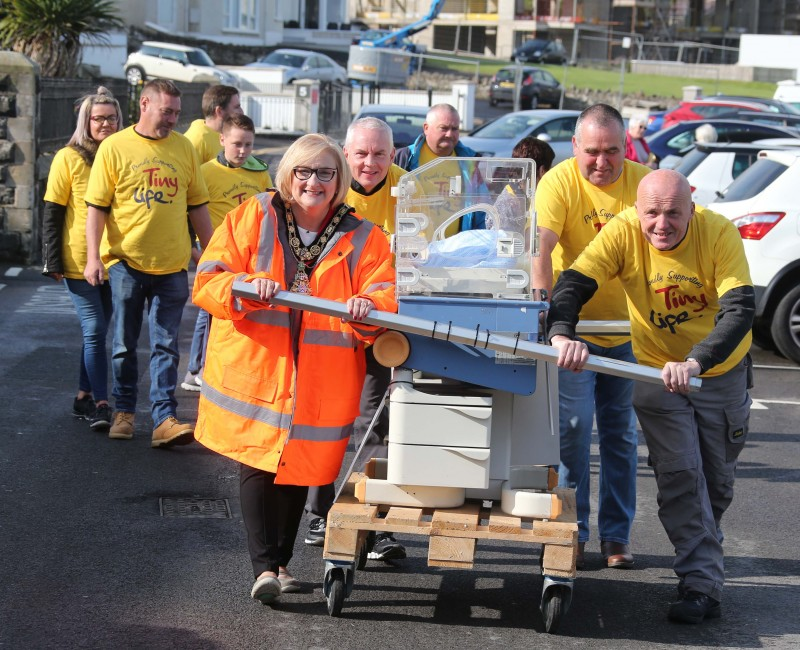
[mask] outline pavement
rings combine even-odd
[[[557,635],[545,634],[538,609],[542,588],[537,549],[499,542],[479,543],[474,570],[428,568],[426,538],[399,534],[409,558],[392,563],[370,562],[357,576],[340,618],[329,617],[321,588],[324,569],[320,549],[303,545],[301,533],[290,568],[303,585],[301,593],[286,595],[276,608],[264,607],[248,596],[253,579],[238,499],[237,465],[195,444],[168,450],[150,449],[146,331],[139,346],[140,394],[135,437],[130,441],[111,440],[69,415],[76,387],[81,338],[77,318],[63,287],[40,276],[38,269],[0,266],[0,486],[0,648],[197,649],[259,648],[344,650],[395,646],[402,649],[526,648],[800,648],[800,554],[796,537],[800,498],[798,367],[757,349],[756,388],[748,444],[741,458],[734,502],[724,519],[727,582],[722,618],[691,627],[667,622],[666,607],[675,596],[676,580],[671,570],[672,549],[658,520],[654,483],[643,441],[639,446],[638,509],[632,535],[636,564],[630,571],[603,567],[596,535],[587,546],[587,567],[575,581],[572,603]],[[187,304],[181,333],[182,377],[197,308]],[[194,420],[198,395],[178,389],[180,419]],[[597,490],[598,457],[596,443],[592,452],[593,492]]]

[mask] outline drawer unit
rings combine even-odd
[[[390,440],[388,447],[388,459],[387,480],[392,483],[406,485],[436,486],[487,489],[489,481],[490,453],[489,448],[478,448],[430,445],[410,445],[394,443]]]

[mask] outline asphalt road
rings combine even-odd
[[[697,627],[669,624],[664,615],[677,583],[670,569],[671,548],[657,518],[653,477],[646,465],[646,448],[640,445],[638,511],[632,536],[637,565],[631,570],[603,569],[596,539],[588,545],[588,567],[576,579],[572,604],[557,636],[544,633],[538,609],[542,588],[535,551],[514,544],[480,543],[474,570],[428,569],[424,537],[402,536],[410,557],[391,565],[372,561],[356,575],[355,588],[340,618],[329,618],[321,589],[323,570],[320,549],[298,544],[290,567],[304,586],[302,593],[287,595],[276,609],[261,606],[248,596],[252,580],[238,498],[237,466],[195,444],[167,451],[150,449],[146,338],[140,349],[141,382],[136,434],[132,441],[113,441],[69,415],[77,379],[80,336],[77,317],[62,287],[40,277],[37,269],[0,267],[0,401],[4,417],[0,421],[0,647],[12,649],[86,648],[185,649],[262,648],[298,649],[421,648],[638,648],[649,647],[798,648],[800,627],[796,606],[800,596],[800,552],[796,543],[800,496],[798,461],[800,406],[800,369],[771,354],[755,349],[757,386],[747,447],[741,458],[735,501],[724,519],[727,580],[723,618]],[[162,498],[168,507],[183,499],[230,506],[230,518],[161,516]],[[179,417],[194,419],[198,396],[180,390]],[[187,305],[181,339],[183,352],[188,351],[196,309]],[[595,449],[593,471],[596,490],[597,457]]]

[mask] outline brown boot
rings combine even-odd
[[[609,568],[629,568],[633,566],[634,562],[634,558],[631,552],[628,544],[624,544],[617,542],[610,542],[601,542],[601,551]]]
[[[170,416],[153,431],[151,447],[156,448],[164,448],[176,445],[183,445],[191,443],[194,440],[193,429],[192,425],[179,422],[175,417]]]
[[[128,440],[133,438],[135,413],[123,412],[118,411],[114,415],[114,419],[109,431],[109,438],[116,439]]]

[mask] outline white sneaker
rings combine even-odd
[[[279,600],[281,595],[281,585],[277,577],[269,576],[265,576],[256,580],[252,588],[251,593],[252,598],[258,600],[265,605],[271,604]]]

